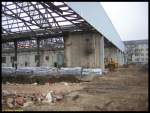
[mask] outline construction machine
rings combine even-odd
[[[108,67],[110,71],[114,71],[117,67],[118,69],[118,63],[116,62],[111,58],[108,58],[108,57],[104,59],[105,66],[107,69]]]

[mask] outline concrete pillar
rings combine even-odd
[[[122,51],[120,51],[120,65],[123,65],[123,58]]]
[[[121,62],[122,59],[121,52],[118,48],[118,64],[119,66],[122,65],[122,60]]]
[[[14,41],[15,53],[14,60],[14,64],[16,70],[17,68],[17,41]]]
[[[116,49],[117,62],[119,66],[120,64],[120,62],[119,59],[120,61],[119,57],[120,59],[119,54],[119,49]]]
[[[99,33],[93,32],[72,32],[74,33],[69,33],[64,35],[64,53],[65,59],[64,57],[64,62],[67,67],[77,67],[79,66],[87,68],[104,68],[104,40]]]
[[[123,64],[126,64],[126,60],[125,53],[122,52],[123,62]]]
[[[100,66],[103,71],[105,67],[104,62],[104,37],[102,35],[100,38]]]

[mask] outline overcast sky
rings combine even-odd
[[[148,39],[148,2],[101,2],[102,5],[108,15],[108,16],[111,20],[118,33],[123,41],[129,40],[133,40]]]

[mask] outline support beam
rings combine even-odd
[[[13,2],[15,5],[19,7],[22,11],[28,15],[28,18],[29,16],[31,20],[35,22],[37,27],[42,28],[33,18],[34,17],[30,16],[29,12],[28,14],[27,11],[24,10],[23,7],[20,6],[16,3],[18,2]],[[32,24],[33,24],[33,23],[32,22]]]
[[[15,52],[14,63],[15,69],[17,69],[17,41],[14,41]]]
[[[49,27],[53,27],[52,26],[49,22],[48,20],[43,13],[42,14],[36,6],[37,4],[34,5],[31,1],[30,3],[34,8],[42,17],[47,23],[49,26]]]
[[[102,35],[100,38],[100,66],[103,71],[105,69],[104,62],[104,37]]]
[[[119,56],[119,49],[116,48],[116,50],[117,62],[115,62],[119,64],[117,65],[120,65]]]
[[[39,51],[40,47],[40,39],[37,38],[37,55],[38,57],[37,61],[38,59],[37,63],[37,67],[40,67],[40,49]]]
[[[41,4],[45,9],[47,12],[48,13],[50,14],[53,19],[53,20],[57,25],[62,32],[63,32],[60,26],[56,20],[51,13],[50,11],[49,13],[48,6],[45,5],[45,4],[41,2]]]

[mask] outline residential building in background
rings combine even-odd
[[[134,40],[130,41],[124,41],[124,43],[126,47],[126,62],[129,63],[138,63],[147,64],[148,62],[148,40]]]

